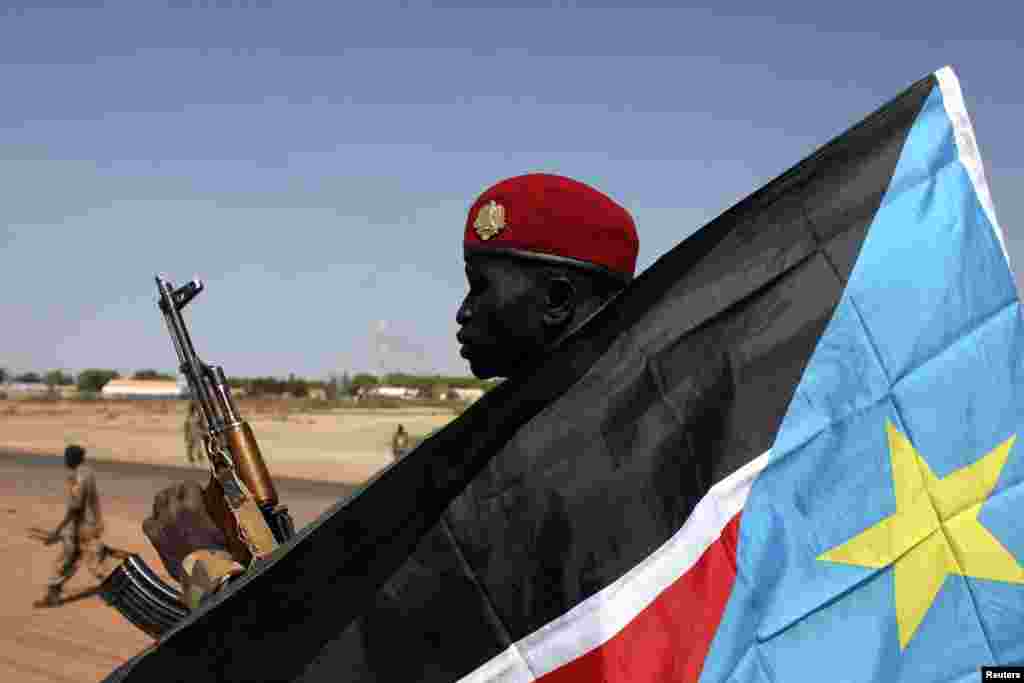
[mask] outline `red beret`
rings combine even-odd
[[[484,191],[471,206],[467,219],[464,240],[464,252],[504,253],[566,263],[604,272],[626,282],[633,278],[638,250],[638,238],[634,222],[628,211],[604,194],[585,184],[566,177],[537,173],[505,179]]]

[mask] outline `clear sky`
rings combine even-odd
[[[345,2],[126,2],[4,4],[0,14],[0,365],[13,370],[175,368],[173,350],[155,305],[154,273],[162,272],[179,282],[199,275],[209,288],[188,310],[200,355],[235,375],[409,370],[469,374],[454,341],[456,307],[464,293],[460,240],[468,205],[479,192],[501,178],[533,170],[561,173],[595,185],[628,207],[639,222],[641,269],[696,229],[797,162],[916,80],[949,63],[958,71],[1014,264],[1024,260],[1024,155],[1020,33],[1024,11],[1016,2],[716,2],[700,8],[671,3],[509,3]]]

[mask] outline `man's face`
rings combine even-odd
[[[468,360],[473,375],[482,379],[512,376],[543,350],[546,341],[543,321],[545,294],[534,269],[520,259],[493,255],[472,255],[466,257],[466,275],[470,290],[459,309],[456,320],[460,326],[457,338],[461,345],[460,354]]]

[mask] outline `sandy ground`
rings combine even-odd
[[[140,529],[157,490],[183,479],[205,480],[205,472],[186,463],[181,430],[184,412],[113,404],[72,405],[0,402],[0,672],[0,683],[95,682],[151,643],[150,638],[123,619],[91,591],[97,582],[83,566],[66,587],[66,602],[57,608],[34,608],[32,603],[42,596],[59,547],[45,546],[33,536],[33,529],[52,530],[64,513],[63,481],[66,474],[59,456],[67,442],[76,441],[86,446],[97,472],[107,529],[104,540],[114,548],[139,554],[162,574],[162,565]],[[283,502],[288,503],[298,528],[308,524],[352,489],[341,482],[357,483],[388,462],[390,437],[399,421],[413,434],[424,434],[447,423],[453,416],[437,411],[381,411],[287,416],[246,413],[261,444]]]
[[[45,593],[45,584],[60,548],[44,545],[32,535],[34,530],[51,530],[63,516],[63,478],[67,475],[58,458],[0,453],[0,554],[0,681],[24,683],[65,681],[96,682],[153,641],[92,593],[97,581],[83,566],[66,586],[64,603],[56,608],[36,608],[31,604]],[[149,510],[155,492],[175,481],[206,478],[200,470],[184,471],[179,468],[98,461],[95,465],[107,529],[105,537],[108,546],[139,554],[168,581],[158,557],[141,532],[140,524]],[[297,527],[303,527],[350,492],[351,486],[280,478],[277,483],[282,498],[290,507]]]
[[[246,404],[242,402],[240,410],[252,427],[272,475],[352,483],[363,481],[390,461],[390,441],[398,424],[403,424],[410,434],[421,436],[447,424],[453,417],[452,412],[436,409],[341,410],[321,413],[289,414],[272,402]],[[0,449],[49,455],[60,454],[66,445],[73,442],[83,445],[93,459],[189,467],[185,454],[183,431],[186,404],[179,402],[122,401],[56,402],[0,401]]]

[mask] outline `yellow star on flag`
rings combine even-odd
[[[886,427],[891,458],[897,511],[844,543],[820,555],[817,560],[874,568],[893,566],[896,614],[901,650],[905,649],[931,606],[948,574],[1015,583],[1024,583],[1024,571],[1016,559],[978,520],[980,509],[994,488],[1016,438],[1012,436],[979,460],[939,480],[909,441],[887,420]]]

